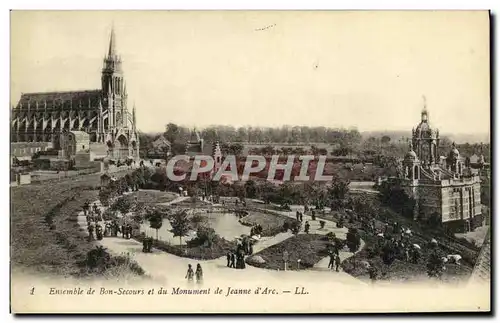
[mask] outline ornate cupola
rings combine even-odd
[[[434,166],[438,162],[437,158],[438,154],[439,140],[439,129],[433,129],[429,121],[429,111],[428,111],[425,97],[423,97],[423,108],[421,112],[421,121],[413,131],[412,129],[412,143],[416,153],[423,167],[430,167]]]

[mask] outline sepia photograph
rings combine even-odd
[[[10,311],[15,314],[103,313],[220,314],[248,313],[325,314],[491,312],[491,142],[490,11],[249,11],[159,11],[43,11],[11,10],[10,23]]]

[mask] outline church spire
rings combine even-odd
[[[133,104],[132,115],[132,125],[134,132],[136,129],[136,111],[135,100]]]
[[[116,55],[116,41],[115,36],[114,25],[113,25],[111,30],[109,46],[108,53],[108,57],[114,58]]]

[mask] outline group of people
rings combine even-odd
[[[297,221],[301,222],[302,224],[303,220],[303,213],[299,211],[296,211],[296,217]],[[307,235],[308,234],[310,229],[310,225],[309,221],[306,220],[304,226],[304,231]],[[313,219],[314,221],[315,217],[315,215]],[[313,209],[313,213],[314,215],[314,211]]]
[[[337,272],[339,272],[339,268],[341,263],[341,260],[339,255],[339,251],[337,248],[333,248],[335,249],[329,251],[329,255],[330,259],[328,266],[328,269],[332,269],[333,270],[335,266],[336,273]]]
[[[236,252],[230,251],[227,254],[227,267],[231,268],[240,269],[245,269],[246,267],[244,259],[244,250],[240,248],[238,248]]]
[[[198,283],[202,283],[203,279],[203,272],[202,268],[200,264],[197,264],[196,271],[193,271],[192,266],[191,264],[188,264],[188,269],[185,278],[189,281],[187,282],[191,282],[195,279],[193,278],[196,277],[196,282]]]
[[[296,220],[300,222],[303,222],[303,213],[297,210],[296,213]]]
[[[103,221],[103,218],[100,210],[96,203],[94,203],[91,209],[90,204],[87,200],[83,206],[84,215],[86,216],[87,223],[88,237],[89,241],[96,240],[101,240],[105,237],[117,237],[120,232],[123,238],[127,239],[131,239],[133,229],[131,224],[123,224],[120,226],[116,220],[104,221],[104,227],[99,223]]]
[[[422,256],[421,249],[419,245],[411,242],[412,232],[407,228],[402,227],[398,222],[391,224],[385,223],[384,229],[380,232],[375,231],[378,238],[377,245],[382,246],[387,250],[390,250],[393,257],[411,263],[417,264]]]
[[[88,239],[91,241],[96,239],[98,240],[102,240],[103,238],[103,231],[102,227],[97,221],[95,225],[93,224],[95,223],[89,222],[87,227],[89,235]],[[94,233],[95,231],[95,235],[94,237]]]

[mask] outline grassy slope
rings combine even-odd
[[[78,262],[84,259],[87,252],[95,246],[95,242],[88,242],[79,229],[77,221],[77,213],[87,199],[91,201],[96,200],[98,195],[97,189],[100,182],[99,175],[89,175],[54,183],[45,183],[11,188],[11,265],[13,270],[17,268],[27,268],[37,271],[65,276],[83,274],[78,266]]]
[[[358,278],[368,278],[368,272],[360,264],[360,262],[371,260],[385,279],[406,281],[427,277],[426,270],[426,264],[428,253],[426,248],[422,248],[422,257],[418,265],[396,260],[390,267],[384,264],[379,256],[373,257],[369,257],[367,250],[373,246],[376,239],[372,234],[361,229],[361,225],[357,220],[350,223],[344,223],[347,228],[351,227],[358,228],[362,238],[365,242],[365,248],[355,255],[345,260],[342,265],[345,271]],[[410,242],[416,243],[423,247],[427,245],[430,240],[434,238],[443,243],[440,247],[444,248],[446,244],[452,246],[453,250],[447,248],[442,251],[446,254],[452,253],[459,247],[464,258],[461,266],[446,264],[446,270],[443,277],[444,280],[453,281],[469,275],[472,270],[472,261],[469,256],[463,251],[465,246],[458,246],[458,243],[450,241],[434,232],[427,231],[417,223],[410,219],[405,218],[395,213],[386,207],[381,205],[376,196],[363,193],[354,195],[358,198],[371,201],[378,210],[378,214],[384,213],[388,218],[382,220],[392,223],[397,221],[404,226],[411,229],[414,234]],[[337,220],[338,211],[334,216],[329,215],[325,216],[318,216],[333,220]],[[377,221],[377,227],[383,227],[383,222]]]

